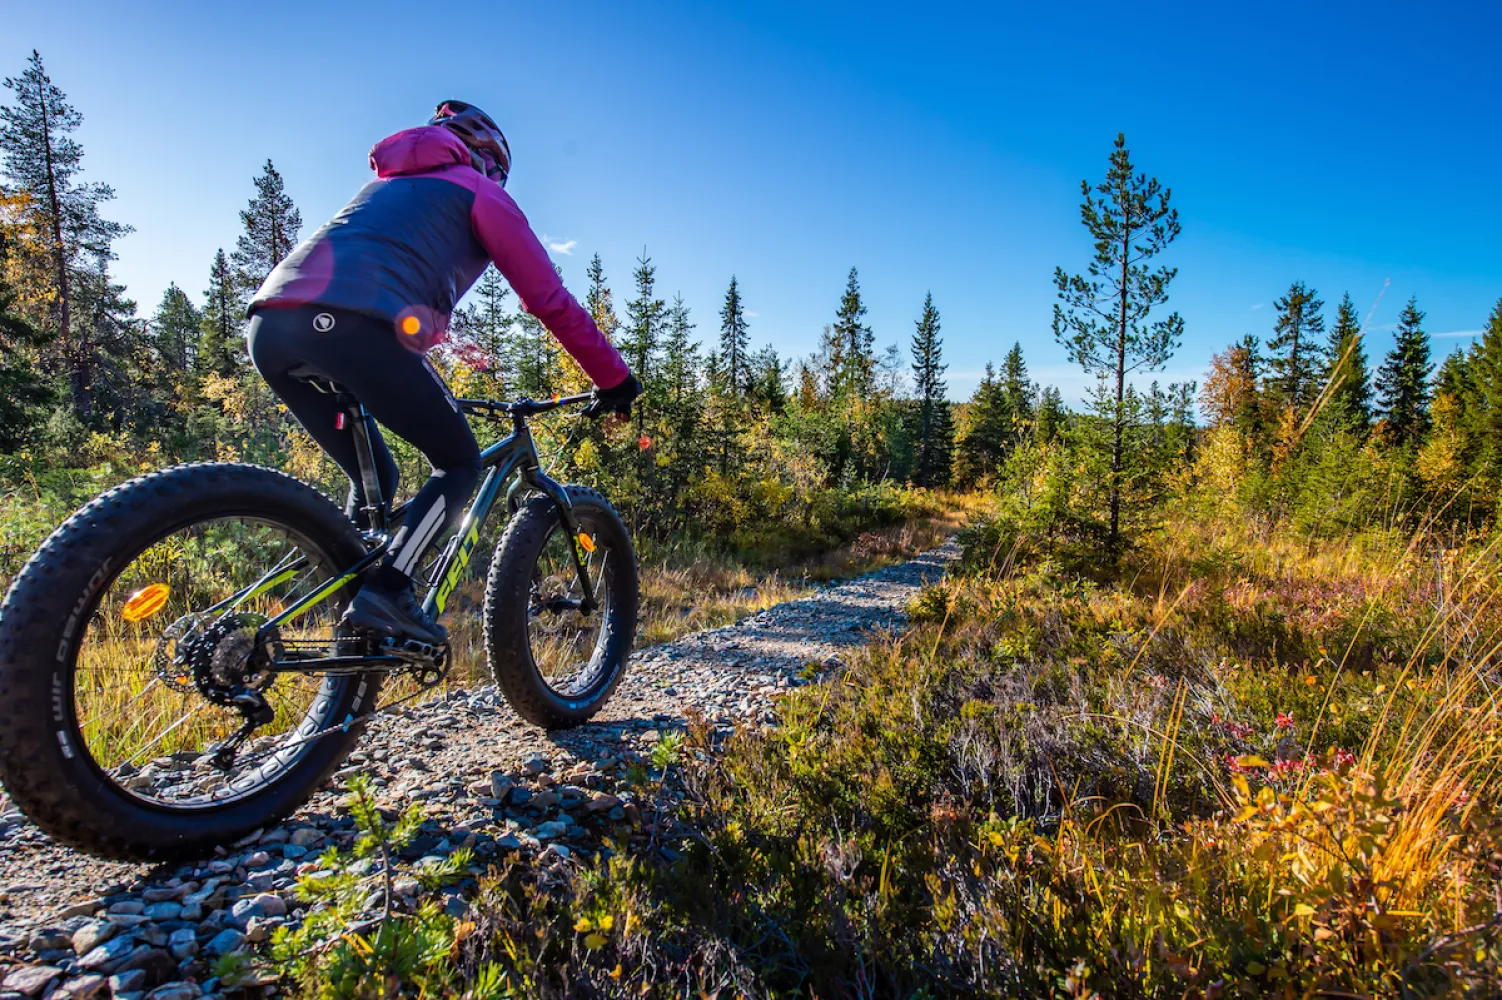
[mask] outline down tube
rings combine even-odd
[[[451,593],[462,579],[468,563],[478,542],[480,528],[487,518],[496,500],[502,484],[508,476],[514,463],[512,458],[491,469],[482,483],[475,501],[471,506],[457,533],[458,542],[441,568],[436,585],[430,589],[424,602],[424,611],[435,617],[442,612]]]

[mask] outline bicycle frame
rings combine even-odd
[[[506,492],[507,505],[514,510],[521,494],[533,489],[552,499],[571,538],[577,540],[582,531],[564,487],[543,473],[527,417],[591,399],[589,393],[538,402],[526,399],[511,403],[483,400],[457,400],[463,411],[493,419],[509,414],[513,426],[510,434],[481,452],[482,468],[487,470],[475,497],[428,579],[424,609],[435,617],[443,611],[452,592],[461,580],[478,543],[480,530],[492,512],[506,482],[515,478]],[[335,390],[353,432],[373,544],[369,552],[356,563],[270,619],[262,629],[273,629],[297,618],[363,574],[383,556],[390,547],[389,518],[377,475],[372,443],[373,420],[359,401]],[[215,605],[209,612],[230,608],[287,580],[309,564],[305,555],[287,565],[278,564],[253,585]],[[599,606],[576,542],[570,546],[582,590],[581,610],[590,614]],[[333,657],[342,663],[385,658]],[[304,670],[329,659],[302,661]]]

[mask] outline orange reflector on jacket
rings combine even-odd
[[[581,531],[576,537],[581,547],[588,553],[594,553],[596,550],[596,545],[592,538],[587,534]]]
[[[124,605],[121,611],[123,619],[132,622],[139,622],[159,612],[166,604],[170,594],[170,589],[167,584],[158,583],[147,586],[133,595]]]

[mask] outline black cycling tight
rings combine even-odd
[[[458,518],[473,492],[480,472],[480,451],[468,423],[446,385],[423,356],[404,347],[389,322],[345,311],[310,306],[284,309],[261,308],[252,319],[248,335],[249,353],[258,371],[309,433],[351,478],[350,514],[358,518],[365,501],[352,433],[348,427],[340,428],[339,408],[335,399],[292,373],[312,372],[336,382],[361,402],[378,422],[416,447],[433,466],[432,476],[410,502],[380,571],[386,586],[405,586],[422,565],[422,557]],[[378,431],[372,440],[381,490],[389,504],[397,489],[399,471]]]

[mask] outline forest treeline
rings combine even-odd
[[[733,275],[709,322],[699,319],[643,250],[619,291],[595,256],[580,298],[647,387],[629,428],[569,426],[555,460],[564,476],[606,486],[642,533],[665,535],[690,524],[721,537],[800,528],[815,534],[859,508],[893,502],[893,486],[970,488],[998,485],[1017,517],[1098,553],[1116,554],[1157,512],[1163,499],[1192,479],[1206,486],[1203,495],[1255,514],[1335,528],[1416,513],[1472,524],[1491,519],[1502,478],[1502,302],[1475,343],[1435,366],[1417,302],[1404,307],[1392,352],[1371,372],[1352,298],[1344,295],[1328,328],[1319,293],[1297,281],[1277,300],[1275,325],[1265,343],[1252,333],[1215,356],[1202,385],[1142,383],[1173,356],[1184,322],[1164,309],[1176,269],[1154,264],[1180,232],[1169,189],[1135,169],[1119,136],[1101,183],[1082,182],[1081,220],[1096,248],[1081,274],[1058,269],[1053,336],[1097,384],[1082,410],[1068,409],[1058,391],[1031,380],[1020,342],[986,370],[970,401],[949,401],[940,308],[931,295],[914,305],[913,327],[888,341],[869,326],[857,269],[831,295],[832,317],[806,354],[788,357],[754,343],[746,290]],[[115,245],[132,227],[107,217],[112,188],[83,178],[82,118],[34,55],[19,75],[8,79],[0,126],[0,446],[9,479],[107,465],[121,476],[141,466],[218,457],[276,465],[336,487],[337,475],[266,389],[244,353],[245,302],[303,234],[303,220],[274,164],[265,162],[234,233],[197,279],[172,284],[144,317],[111,272]],[[587,388],[586,378],[490,268],[453,318],[453,335],[433,359],[460,395],[541,396]]]

